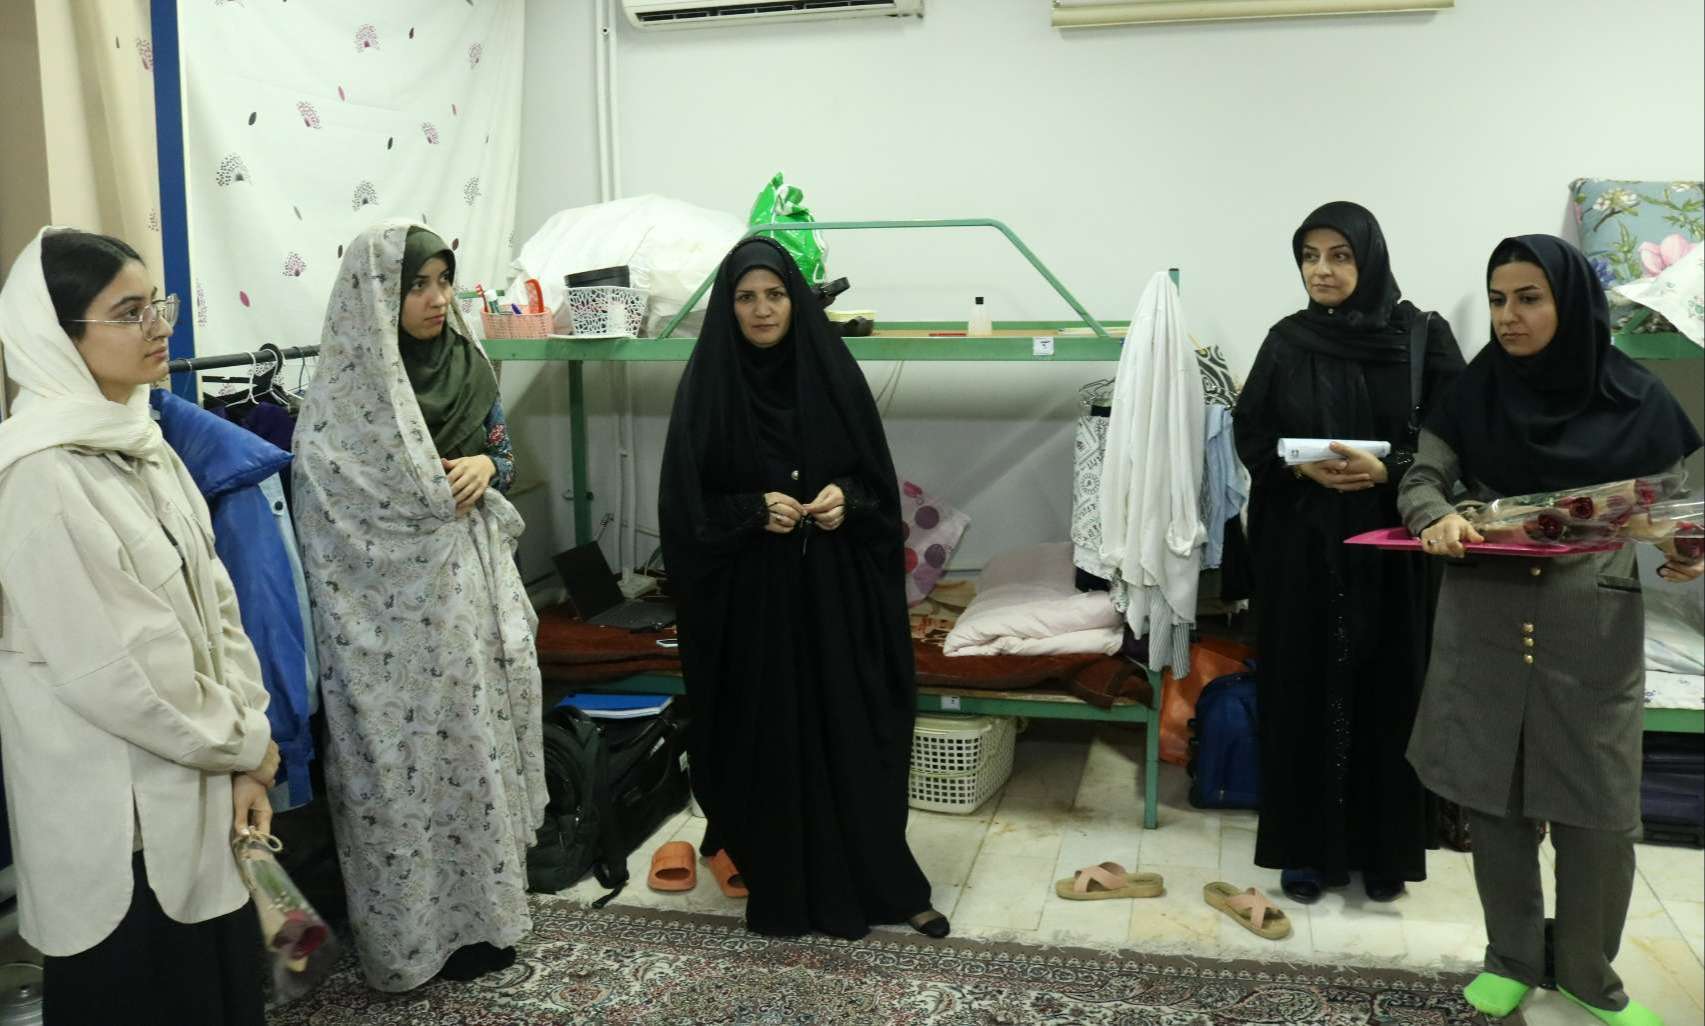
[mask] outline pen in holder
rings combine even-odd
[[[338,956],[336,939],[322,917],[311,906],[274,856],[284,847],[276,837],[246,829],[232,839],[232,847],[243,882],[252,896],[261,926],[262,940],[272,958],[272,976],[276,993],[282,1001],[291,1001],[312,991],[335,966]]]

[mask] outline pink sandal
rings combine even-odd
[[[1094,900],[1159,897],[1165,893],[1163,877],[1154,873],[1127,873],[1120,864],[1112,862],[1103,863],[1076,871],[1071,879],[1056,881],[1056,896],[1070,900]]]
[[[1229,883],[1213,882],[1204,886],[1204,900],[1211,906],[1225,913],[1249,931],[1269,940],[1280,940],[1290,936],[1292,929],[1291,922],[1282,910],[1275,906],[1262,894],[1253,887],[1241,892]]]

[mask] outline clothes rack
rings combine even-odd
[[[170,374],[191,373],[208,370],[247,366],[255,367],[259,371],[280,369],[284,360],[315,358],[319,352],[319,346],[281,348],[268,343],[256,352],[224,354],[201,357],[182,358],[170,361],[167,368]],[[266,365],[262,365],[262,360],[270,362]]]

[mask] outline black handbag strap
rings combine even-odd
[[[1408,426],[1409,439],[1413,440],[1418,438],[1421,426],[1422,408],[1424,399],[1423,390],[1426,351],[1431,320],[1434,315],[1431,311],[1418,311],[1418,315],[1412,321],[1409,333],[1409,371],[1411,410]]]

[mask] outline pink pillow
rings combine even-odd
[[[905,552],[908,605],[917,605],[926,599],[945,573],[952,554],[970,521],[968,515],[929,496],[914,483],[900,481],[900,505]]]

